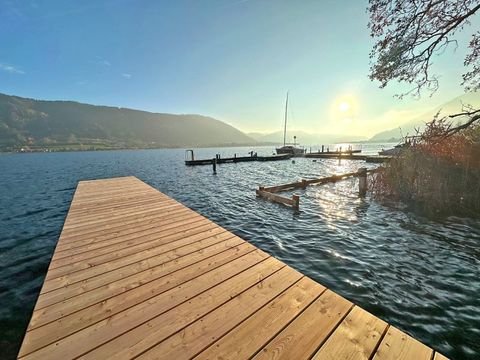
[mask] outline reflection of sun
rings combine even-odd
[[[344,101],[340,102],[340,103],[338,107],[339,111],[343,113],[347,112],[351,107],[349,103],[345,101]]]

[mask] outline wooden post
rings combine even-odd
[[[359,195],[363,197],[364,196],[366,195],[368,185],[367,184],[367,169],[365,168],[360,168],[358,169],[359,179]]]
[[[320,152],[324,153],[324,145],[322,145],[322,151]]]
[[[292,208],[297,211],[299,210],[299,199],[300,199],[299,195],[292,195],[292,199],[293,203]]]
[[[217,162],[217,158],[215,157],[212,162],[213,168],[213,174],[215,175],[217,174],[216,170]]]
[[[302,189],[306,189],[307,185],[307,183],[305,179],[302,179]]]

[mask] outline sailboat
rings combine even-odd
[[[276,148],[276,154],[280,154],[301,155],[303,155],[306,151],[307,150],[302,147],[297,147],[298,144],[296,142],[296,136],[294,136],[294,143],[292,144],[287,144],[286,141],[287,118],[288,117],[287,113],[288,107],[288,93],[287,91],[285,110],[284,123],[284,127],[283,146],[278,148]]]

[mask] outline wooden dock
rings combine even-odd
[[[208,159],[185,160],[185,165],[189,166],[202,165],[210,165],[215,162],[218,164],[236,163],[243,162],[263,162],[276,161],[287,160],[291,158],[292,156],[288,154],[281,154],[279,155],[274,155],[260,156],[256,155],[248,156],[237,156],[225,158],[217,157],[218,158]]]
[[[369,155],[361,155],[353,153],[347,152],[337,153],[327,152],[321,153],[323,152],[317,152],[315,153],[308,153],[304,155],[304,157],[314,159],[335,159],[354,160],[363,161],[371,163],[381,163],[390,161],[392,157],[391,156]]]
[[[439,360],[445,358],[426,346],[207,219],[135,178],[125,177],[79,183],[18,356],[22,359],[192,359],[374,359],[378,360],[393,359]]]

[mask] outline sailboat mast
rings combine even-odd
[[[286,144],[286,134],[287,118],[288,102],[288,92],[287,90],[286,103],[285,107],[284,126],[284,147]]]

